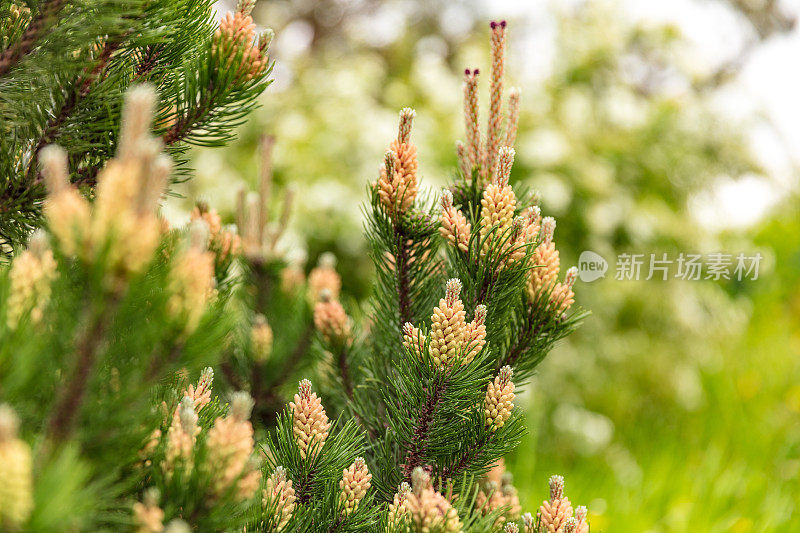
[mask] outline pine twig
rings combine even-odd
[[[52,20],[58,13],[64,5],[64,0],[45,0],[44,4],[37,15],[32,19],[18,41],[5,50],[0,55],[0,77],[5,76],[13,66],[17,64],[23,57],[32,51],[44,31],[50,24]]]
[[[432,391],[428,396],[420,414],[419,419],[414,431],[414,435],[405,461],[403,465],[403,479],[410,480],[413,469],[420,465],[427,449],[430,426],[433,420],[436,410],[447,387],[447,383],[435,383]]]

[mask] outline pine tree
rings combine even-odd
[[[504,23],[492,23],[491,101],[485,137],[478,129],[477,71],[468,71],[465,80],[467,143],[458,144],[459,168],[452,185],[437,196],[422,189],[412,137],[414,110],[401,110],[397,137],[389,144],[378,179],[367,188],[366,231],[376,272],[375,290],[365,313],[344,296],[332,260],[326,256],[305,280],[300,268],[285,261],[275,244],[287,217],[270,226],[268,142],[259,194],[240,202],[237,236],[210,206],[198,205],[187,228],[173,230],[157,214],[173,165],[161,148],[156,91],[148,84],[127,90],[115,154],[98,171],[94,201],[89,202],[71,181],[75,174],[67,150],[51,144],[36,153],[47,192],[43,208],[46,224],[0,276],[0,518],[6,531],[116,531],[511,532],[585,532],[586,509],[572,510],[560,477],[551,478],[551,495],[536,515],[524,514],[503,458],[526,431],[514,398],[553,344],[575,329],[584,313],[574,308],[574,268],[561,275],[552,217],[543,217],[534,197],[511,186],[518,91],[510,91],[508,118],[503,120]],[[303,375],[291,400],[286,385],[297,375]]]
[[[24,241],[32,229],[39,226],[45,184],[39,168],[40,150],[50,143],[58,143],[67,154],[70,165],[70,181],[91,198],[99,171],[119,146],[120,110],[124,91],[133,84],[150,83],[160,91],[154,130],[178,164],[172,180],[186,179],[185,151],[188,145],[216,146],[225,143],[256,103],[256,97],[266,88],[271,67],[266,54],[272,35],[270,29],[257,36],[249,14],[255,0],[241,0],[236,12],[228,15],[217,25],[214,20],[211,0],[133,0],[122,2],[107,0],[39,0],[23,3],[4,0],[0,5],[0,112],[0,245],[5,255]]]

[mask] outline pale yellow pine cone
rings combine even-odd
[[[452,194],[449,190],[445,190],[442,195],[442,212],[440,216],[440,235],[448,241],[453,246],[457,247],[464,252],[468,252],[468,246],[471,230],[471,226],[462,212],[458,209],[454,207]]]
[[[469,364],[479,354],[485,345],[486,331],[485,321],[487,313],[487,307],[481,304],[476,307],[473,321],[467,324],[465,328],[464,338],[465,348],[465,354],[463,364]]]
[[[255,443],[252,424],[248,421],[253,404],[252,399],[247,393],[234,393],[231,403],[231,412],[224,418],[218,417],[209,431],[206,443],[208,450],[208,465],[213,471],[212,491],[216,497],[223,497],[235,484],[234,493],[236,499],[243,501],[253,496],[259,487],[261,474],[253,460],[253,455]]]
[[[423,335],[419,329],[415,327],[410,322],[404,323],[403,332],[403,341],[404,347],[410,351],[418,357],[422,357],[426,341],[427,340],[424,334]]]
[[[411,504],[408,497],[411,493],[411,486],[406,482],[402,482],[394,496],[392,503],[389,504],[388,517],[388,531],[391,533],[393,529],[399,526],[405,518],[409,517],[411,512]]]
[[[307,297],[311,306],[315,305],[320,299],[321,293],[326,290],[329,292],[331,299],[338,299],[341,291],[341,278],[334,268],[335,264],[335,257],[331,254],[324,254],[320,259],[319,265],[312,270],[308,277],[308,282]]]
[[[21,318],[27,313],[32,323],[37,324],[41,322],[44,311],[50,300],[52,282],[56,276],[56,263],[52,252],[48,247],[43,235],[32,237],[29,248],[15,257],[9,273],[10,287],[7,303],[7,323],[13,329],[17,327]]]
[[[502,242],[509,239],[509,232],[514,222],[517,201],[516,196],[508,181],[515,154],[514,148],[502,147],[496,164],[495,179],[484,189],[481,201],[481,223],[480,234],[483,241],[482,254],[488,253],[493,242]]]
[[[463,527],[457,512],[443,495],[432,488],[430,481],[430,476],[421,467],[417,467],[412,474],[413,490],[407,494],[407,503],[412,524],[418,532],[443,531],[447,533],[458,533],[463,531]]]
[[[500,371],[493,381],[488,384],[484,405],[485,422],[491,431],[495,431],[504,426],[506,421],[510,418],[513,407],[514,396],[514,385],[511,380],[513,373],[509,366],[504,366]]]
[[[134,503],[133,508],[134,522],[137,528],[135,533],[160,533],[164,530],[164,526],[163,522],[165,515],[164,511],[160,508],[152,495],[152,491],[145,494],[145,501]]]
[[[527,288],[529,301],[534,302],[540,293],[551,289],[557,278],[560,268],[560,255],[553,242],[553,235],[556,223],[552,217],[546,217],[541,221],[540,242],[532,254],[531,261],[532,268],[530,270]]]
[[[575,509],[575,517],[577,522],[576,526],[575,533],[589,533],[589,525],[587,517],[588,509],[584,506],[580,506]]]
[[[201,373],[201,375],[196,386],[191,384],[183,391],[182,396],[191,398],[195,412],[199,412],[204,407],[211,401],[214,373],[212,367],[206,367]],[[173,419],[174,421],[179,414],[179,406],[175,411]]]
[[[322,405],[321,400],[316,394],[311,392],[311,382],[305,379],[300,382],[299,391],[294,397],[294,401],[289,404],[293,414],[293,433],[303,459],[313,460],[322,448],[330,430],[330,423],[327,415]]]
[[[169,288],[171,295],[168,301],[168,309],[172,316],[183,321],[185,334],[190,334],[195,331],[210,299],[213,297],[215,280],[214,275],[214,257],[212,253],[202,249],[191,246],[179,254],[174,261],[170,275]]]
[[[56,145],[51,145],[43,148],[39,153],[39,160],[48,190],[48,195],[44,202],[44,213],[50,232],[54,235],[56,243],[66,255],[85,257],[88,251],[90,237],[91,213],[89,204],[69,182],[67,158],[65,151]]]
[[[265,507],[274,505],[277,516],[277,532],[283,531],[290,519],[295,508],[296,502],[296,498],[295,491],[292,484],[292,480],[288,479],[286,471],[282,466],[278,466],[275,471],[267,480],[262,496],[262,505]]]
[[[574,302],[574,293],[572,288],[577,278],[578,272],[576,267],[571,267],[566,274],[564,282],[555,284],[550,295],[550,301],[556,316],[561,316],[571,307]]]
[[[359,457],[347,469],[343,470],[343,476],[339,483],[340,491],[340,502],[343,507],[343,513],[348,516],[354,512],[370,487],[372,477],[363,458]]]
[[[392,216],[404,213],[412,206],[418,193],[418,167],[416,146],[410,141],[411,126],[416,113],[410,108],[404,108],[400,113],[400,121],[397,138],[390,145],[390,150],[386,153],[384,165],[381,169],[377,184],[379,197],[386,211]]]
[[[526,512],[522,517],[523,527],[523,533],[534,533],[534,518],[530,512]]]
[[[185,396],[180,403],[166,436],[167,440],[164,469],[168,476],[172,474],[177,463],[181,463],[185,470],[190,471],[193,467],[193,459],[195,442],[200,430],[197,424],[198,418],[194,408],[194,401],[191,397]]]
[[[565,533],[564,528],[568,519],[573,518],[573,509],[569,500],[564,494],[564,481],[562,476],[554,475],[549,479],[550,489],[550,499],[543,502],[539,510],[540,529],[548,533]]]
[[[446,367],[454,363],[455,359],[459,356],[464,344],[464,335],[466,327],[465,318],[466,314],[462,302],[459,297],[462,286],[460,280],[454,278],[447,281],[445,298],[440,299],[439,304],[434,310],[431,320],[431,324],[429,351],[432,363],[437,367]]]
[[[332,299],[327,291],[323,291],[320,296],[320,300],[316,305],[314,309],[314,323],[316,328],[327,342],[346,342],[350,337],[351,332],[350,325],[350,320],[341,304],[337,301]]]
[[[8,405],[0,404],[0,481],[0,529],[11,532],[21,530],[27,521],[33,509],[33,490],[32,457],[30,446],[25,442],[17,438],[18,426],[19,422],[15,413]]]

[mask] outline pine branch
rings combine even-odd
[[[76,349],[77,357],[74,370],[68,381],[63,386],[48,424],[48,434],[56,440],[63,440],[68,437],[85,397],[88,381],[96,362],[97,354],[105,342],[105,333],[114,315],[113,311],[116,307],[117,300],[115,297],[108,305],[97,308],[93,308],[89,311],[90,317],[87,324],[82,328],[81,334],[76,343]]]
[[[399,226],[395,226],[397,254],[395,260],[395,265],[397,277],[398,304],[399,316],[399,327],[401,332],[404,324],[412,319],[410,307],[409,294],[408,252],[407,247],[407,239],[402,230]]]
[[[410,480],[411,474],[416,467],[422,465],[422,460],[425,456],[428,443],[430,428],[442,397],[446,391],[447,385],[447,381],[440,383],[438,378],[433,384],[433,388],[427,396],[426,400],[420,412],[413,434],[413,438],[409,444],[406,459],[403,465],[403,479]]]
[[[0,55],[0,77],[5,76],[22,58],[33,50],[37,42],[44,32],[50,25],[52,21],[64,5],[64,0],[45,0],[44,6],[40,10],[38,14],[32,19],[18,41],[5,50]]]

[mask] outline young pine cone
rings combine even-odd
[[[296,499],[295,491],[292,485],[292,480],[288,478],[284,467],[278,466],[275,471],[267,480],[262,496],[262,504],[265,508],[274,505],[277,519],[276,530],[279,532],[285,528],[294,511]]]
[[[410,322],[406,322],[403,327],[403,346],[418,357],[422,357],[422,356],[426,341],[426,336],[417,328],[413,326]]]
[[[485,321],[487,313],[487,307],[481,304],[476,307],[473,321],[467,324],[465,329],[464,338],[465,349],[464,364],[471,362],[481,351],[485,345],[486,331]]]
[[[17,438],[18,422],[17,416],[8,405],[0,403],[0,529],[13,532],[21,529],[29,517],[33,508],[33,486],[31,450],[27,443]]]
[[[316,328],[328,343],[339,343],[346,342],[350,337],[350,320],[341,304],[337,301],[331,298],[327,291],[323,291],[320,296],[320,300],[316,305],[314,309],[314,323]]]
[[[7,320],[10,328],[15,329],[23,316],[28,313],[33,324],[37,324],[42,320],[44,311],[49,302],[51,293],[51,284],[56,276],[56,263],[52,252],[48,247],[44,235],[33,235],[29,247],[21,253],[14,259],[9,273],[10,289],[7,301]]]
[[[305,379],[300,382],[299,393],[294,396],[294,401],[289,404],[293,414],[293,432],[302,458],[312,460],[318,454],[327,438],[330,427],[329,420],[318,396],[311,392],[312,383]]]
[[[400,122],[398,136],[390,145],[390,150],[386,153],[384,165],[381,169],[380,176],[377,183],[379,198],[386,211],[393,217],[408,211],[413,204],[418,192],[418,183],[417,172],[418,168],[416,148],[410,140],[411,125],[416,112],[410,108],[404,108],[400,113]]]
[[[432,361],[437,367],[448,367],[460,353],[463,345],[464,332],[466,328],[464,307],[459,297],[462,286],[460,280],[454,278],[447,281],[445,298],[439,300],[439,306],[435,308],[431,320],[430,345],[429,350]]]
[[[430,484],[430,477],[421,467],[417,467],[412,474],[413,489],[408,495],[407,499],[411,520],[417,531],[427,532],[432,531],[440,531],[444,533],[456,533],[461,532],[463,527],[461,523],[457,512],[443,495],[432,488]]]
[[[231,404],[231,410],[228,416],[217,418],[208,433],[207,441],[209,466],[214,469],[212,487],[215,496],[222,497],[233,488],[236,499],[243,501],[248,499],[257,491],[260,481],[260,471],[252,459],[255,444],[252,426],[249,419],[253,404],[253,400],[247,393],[239,392],[234,394]]]
[[[514,385],[511,379],[513,372],[509,366],[504,366],[493,381],[488,384],[485,400],[484,409],[486,424],[492,432],[503,427],[510,416],[513,408],[514,392]]]
[[[341,492],[340,497],[340,502],[343,506],[343,511],[345,515],[349,515],[354,512],[370,487],[372,477],[363,458],[358,457],[351,466],[343,471],[343,477],[339,484]]]
[[[555,282],[560,269],[560,262],[559,253],[552,240],[556,222],[552,217],[546,217],[542,220],[541,227],[541,241],[532,254],[531,263],[532,267],[530,271],[528,282],[528,297],[531,302],[535,301],[539,293],[548,290]]]
[[[452,193],[448,190],[444,190],[442,196],[442,212],[440,216],[440,235],[448,241],[453,246],[455,246],[463,252],[467,252],[471,230],[471,226],[462,212],[453,206],[453,198]]]
[[[543,502],[539,510],[540,528],[543,531],[549,533],[566,533],[565,527],[568,520],[573,517],[573,509],[569,500],[564,494],[564,480],[562,476],[554,475],[549,479],[550,489],[550,500]]]
[[[555,312],[556,316],[561,316],[568,310],[574,302],[574,293],[572,288],[577,278],[578,272],[577,267],[572,267],[567,271],[564,283],[556,283],[550,295],[550,302]]]
[[[391,531],[402,523],[402,521],[410,515],[411,509],[411,504],[408,497],[411,493],[411,487],[407,482],[403,482],[399,485],[397,493],[395,493],[392,503],[389,504],[388,519],[389,531]]]

